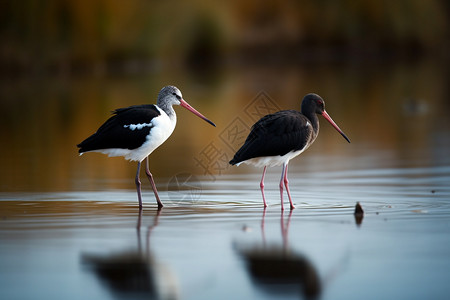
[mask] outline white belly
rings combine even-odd
[[[238,166],[242,163],[250,165],[257,167],[265,167],[263,166],[272,167],[279,166],[289,162],[291,159],[299,155],[305,150],[306,150],[306,146],[305,148],[297,151],[292,151],[282,156],[279,155],[275,156],[270,156],[253,158],[239,163],[236,165]]]

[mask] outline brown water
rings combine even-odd
[[[2,109],[0,163],[0,299],[108,299],[112,298],[205,299],[278,299],[310,298],[333,299],[446,299],[449,293],[450,263],[450,133],[447,68],[430,62],[411,65],[353,67],[349,66],[227,69],[206,79],[183,71],[176,75],[158,71],[145,77],[38,80],[2,83],[0,104]],[[178,125],[172,137],[151,156],[151,166],[165,208],[158,214],[151,188],[143,175],[144,212],[139,216],[133,180],[136,165],[117,158],[108,158],[99,154],[77,155],[75,145],[95,130],[114,108],[154,101],[160,87],[169,83],[178,85],[187,101],[217,124],[216,129],[177,106]],[[351,139],[350,145],[322,119],[320,136],[309,150],[291,162],[289,172],[291,191],[297,209],[281,213],[278,186],[280,168],[269,169],[266,179],[266,196],[270,207],[263,211],[259,183],[262,170],[244,166],[231,168],[225,163],[242,141],[255,119],[273,109],[299,108],[301,96],[314,91],[325,97],[328,112]],[[356,202],[360,202],[365,212],[362,220],[355,219],[353,213]]]

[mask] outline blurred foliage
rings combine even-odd
[[[379,0],[298,0],[280,1],[276,0],[258,1],[208,1],[196,0],[187,2],[135,0],[131,1],[111,0],[29,0],[13,1],[0,1],[0,66],[4,73],[44,72],[53,71],[60,73],[87,72],[99,73],[112,72],[134,72],[155,68],[161,63],[205,67],[242,58],[271,58],[276,59],[301,58],[305,60],[329,58],[344,60],[359,57],[413,56],[425,53],[444,55],[448,52],[450,4],[445,0],[399,0],[395,1]]]

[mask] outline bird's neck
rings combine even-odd
[[[176,121],[176,115],[174,110],[172,106],[173,105],[168,105],[158,104],[158,107],[162,110],[168,115],[170,119],[175,119]]]
[[[315,135],[317,135],[319,131],[319,120],[317,114],[314,112],[302,112],[308,119],[311,122]]]

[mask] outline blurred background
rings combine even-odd
[[[274,1],[134,1],[25,0],[0,2],[0,107],[1,111],[0,192],[83,190],[106,188],[133,188],[134,165],[120,159],[109,160],[103,155],[89,154],[79,158],[75,145],[94,132],[114,108],[143,103],[155,103],[158,91],[165,85],[172,84],[180,87],[186,100],[218,125],[216,130],[178,108],[178,126],[170,140],[153,153],[152,170],[158,178],[169,178],[180,171],[211,176],[196,160],[210,143],[215,143],[229,157],[234,153],[221,139],[221,134],[239,114],[248,128],[254,122],[242,114],[242,109],[264,92],[279,109],[298,109],[303,95],[315,91],[327,101],[327,110],[354,143],[350,149],[332,129],[324,125],[314,151],[306,153],[311,159],[302,159],[302,168],[314,168],[314,158],[321,153],[347,161],[347,167],[362,168],[386,163],[386,152],[390,163],[401,166],[406,156],[415,165],[441,164],[447,160],[449,119],[450,5],[446,0],[350,1]],[[216,170],[211,177],[229,172],[247,172],[228,168]],[[371,151],[379,151],[384,159],[371,162]]]
[[[2,1],[0,5],[1,50],[0,55],[2,75],[7,77],[28,76],[97,76],[115,74],[146,73],[162,67],[208,69],[247,63],[280,64],[358,62],[396,60],[416,60],[423,55],[448,59],[450,30],[448,19],[450,11],[450,4],[443,0],[420,1],[416,0],[382,1],[336,1],[332,0],[314,1],[214,1],[164,1],[130,1],[125,4],[118,0],[79,1],[71,0],[26,0],[22,1]]]

